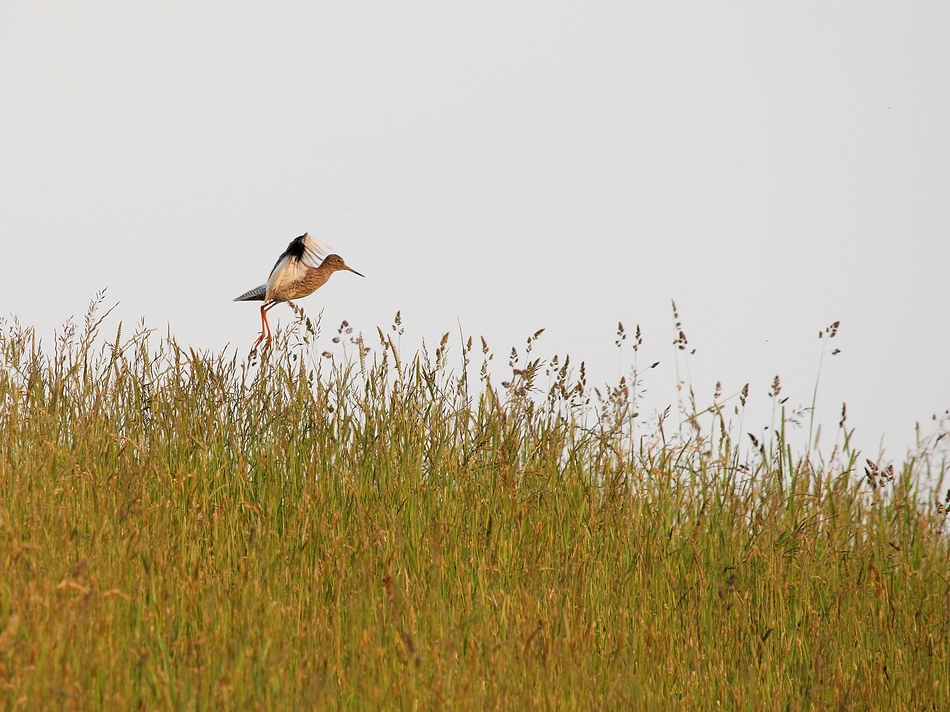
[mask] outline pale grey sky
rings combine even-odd
[[[749,381],[761,424],[767,424],[769,384],[780,373],[790,405],[810,402],[820,349],[818,330],[840,319],[839,354],[824,365],[818,403],[826,432],[834,429],[843,400],[863,446],[875,449],[881,436],[894,457],[912,442],[913,426],[950,407],[948,303],[950,189],[950,4],[943,2],[647,3],[509,2],[119,3],[3,3],[0,10],[0,311],[49,333],[105,286],[117,319],[170,329],[184,343],[200,349],[249,348],[259,329],[258,307],[230,299],[261,282],[290,239],[308,230],[334,247],[366,280],[344,273],[300,304],[314,316],[324,307],[327,340],[343,317],[370,335],[401,310],[407,328],[403,348],[436,342],[445,330],[485,336],[502,360],[534,330],[545,326],[536,354],[566,353],[589,362],[593,382],[617,378],[616,323],[644,330],[643,362],[662,361],[647,377],[649,411],[675,399],[670,298],[676,299],[694,355],[689,366],[700,403],[708,403],[717,379],[730,394]],[[292,312],[280,306],[271,313],[286,324]]]

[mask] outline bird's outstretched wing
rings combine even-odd
[[[283,285],[302,279],[308,269],[319,267],[332,250],[329,246],[306,233],[291,241],[284,253],[279,258],[271,272],[266,286],[268,291],[272,293],[277,290]]]

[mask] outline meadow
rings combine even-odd
[[[611,386],[593,388],[576,360],[537,357],[534,338],[510,355],[507,380],[495,382],[493,355],[482,340],[446,336],[437,347],[401,354],[398,323],[362,336],[346,324],[326,335],[303,315],[259,358],[194,352],[143,327],[105,335],[97,300],[81,324],[66,326],[49,346],[15,321],[0,329],[0,698],[5,709],[208,710],[345,709],[945,710],[950,708],[950,604],[947,468],[938,434],[904,463],[875,463],[852,449],[845,419],[831,453],[789,445],[779,383],[775,382],[776,422],[767,439],[742,434],[745,393],[679,409],[653,420],[636,412],[643,367]],[[618,346],[635,347],[640,335],[618,333]]]

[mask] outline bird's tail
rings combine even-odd
[[[265,297],[267,286],[265,283],[248,291],[234,299],[234,301],[263,301]]]

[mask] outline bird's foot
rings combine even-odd
[[[254,343],[251,348],[249,355],[249,358],[254,362],[258,356],[258,349],[263,343],[263,347],[261,350],[261,356],[269,349],[270,339],[265,340],[265,336],[263,333]]]

